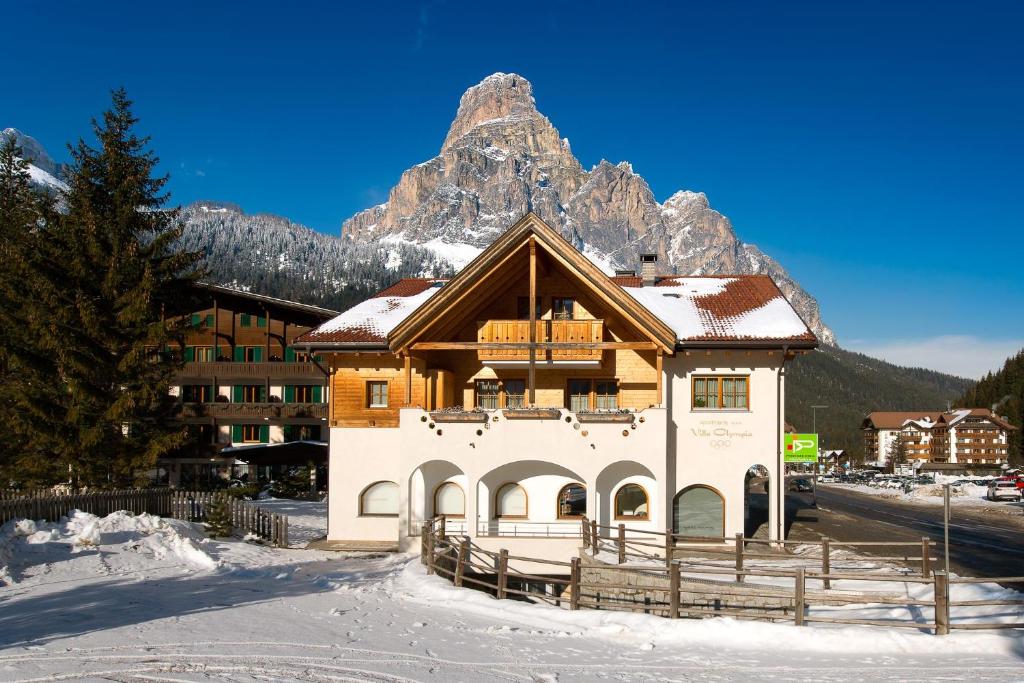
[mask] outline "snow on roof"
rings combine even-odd
[[[297,343],[386,344],[388,336],[392,330],[438,291],[446,280],[422,279],[405,279],[360,303],[297,339]]]
[[[623,289],[652,313],[673,329],[679,342],[696,341],[758,340],[763,341],[789,340],[798,341],[814,341],[815,337],[772,280],[766,276],[740,276],[736,277],[676,277],[664,278],[654,287],[631,286],[635,282],[622,282]]]

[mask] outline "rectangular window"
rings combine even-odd
[[[214,316],[212,313],[206,315],[206,328],[214,328]]]
[[[240,314],[240,326],[243,328],[247,328],[251,327],[251,315],[243,313],[244,314]]]
[[[242,425],[242,441],[245,443],[259,443],[261,440],[261,432],[260,425]]]
[[[573,298],[555,297],[552,303],[552,316],[554,320],[570,320],[574,319],[574,312],[575,302]]]
[[[216,351],[215,347],[209,346],[196,346],[194,349],[194,360],[197,362],[214,362],[216,359]]]
[[[517,319],[522,320],[529,320],[530,314],[528,304],[529,297],[521,296],[517,298]],[[542,316],[541,297],[535,297],[535,318],[540,320]]]
[[[267,318],[264,316],[258,316],[256,320],[257,320],[257,328],[265,328],[267,325]]]
[[[503,384],[505,393],[505,407],[513,409],[522,408],[526,408],[526,385],[525,380],[517,379],[511,379],[509,380],[504,380]]]
[[[367,383],[367,403],[369,408],[384,408],[388,407],[388,383],[385,381],[371,381]]]
[[[614,380],[597,380],[594,382],[595,404],[595,409],[600,410],[614,410],[618,408],[617,393],[617,382]]]
[[[294,397],[293,401],[297,403],[309,403],[313,402],[313,385],[295,385],[294,390]]]
[[[244,356],[243,358],[245,362],[262,362],[263,356],[263,348],[256,346],[244,347]]]
[[[182,388],[182,401],[189,403],[207,403],[213,401],[213,387],[208,385],[184,385]]]
[[[570,411],[575,412],[586,411],[590,409],[590,400],[591,380],[587,379],[571,379],[568,383],[568,407]]]
[[[477,380],[475,384],[476,390],[476,407],[488,410],[495,410],[499,408],[499,384],[497,380]]]
[[[693,377],[692,384],[692,407],[696,409],[726,409],[745,410],[749,408],[749,377],[728,376],[710,377]]]
[[[243,385],[242,390],[242,402],[247,403],[261,403],[265,402],[265,386],[261,385]]]

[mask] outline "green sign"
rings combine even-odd
[[[784,457],[784,461],[788,463],[818,463],[818,434],[796,434],[786,433],[784,439],[784,444],[785,448]]]

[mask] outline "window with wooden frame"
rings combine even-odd
[[[251,327],[252,323],[252,315],[245,313],[240,314],[240,327],[247,328]]]
[[[575,299],[566,297],[556,297],[552,299],[552,319],[557,320],[574,320]]]
[[[528,515],[528,498],[525,489],[517,483],[508,483],[503,485],[498,489],[495,500],[495,517],[505,519],[526,519]]]
[[[519,379],[507,379],[502,381],[504,408],[519,409],[526,407],[526,384],[525,380]]]
[[[256,425],[249,424],[245,425],[242,425],[242,441],[245,443],[259,443],[261,440],[261,425]]]
[[[558,519],[581,519],[586,513],[586,489],[582,484],[576,483],[572,483],[563,487],[558,494],[557,503],[557,515]]]
[[[388,381],[368,381],[366,384],[367,408],[388,408]]]
[[[247,403],[261,403],[266,402],[266,387],[263,385],[242,385],[242,402]]]
[[[628,483],[619,488],[614,497],[614,515],[616,520],[648,520],[649,498],[645,489],[638,484]]]
[[[733,376],[696,376],[692,378],[692,408],[699,409],[719,410],[726,409],[745,410],[749,409],[749,376]]]
[[[359,499],[359,516],[382,517],[397,517],[399,513],[399,488],[397,483],[388,481],[383,481],[372,484],[363,491]]]
[[[529,320],[530,316],[528,303],[529,297],[527,296],[517,297],[517,320]],[[535,318],[539,320],[542,316],[542,298],[538,296],[539,297],[535,297]]]
[[[291,402],[300,403],[313,403],[313,385],[294,385],[294,397]]]
[[[194,349],[194,358],[195,362],[214,362],[216,359],[216,349],[212,346],[196,346]]]
[[[453,482],[444,482],[435,489],[434,500],[434,514],[439,515],[443,514],[447,517],[456,517],[460,518],[465,516],[465,495],[462,487]]]
[[[494,379],[488,379],[484,380],[476,380],[475,385],[475,407],[486,410],[497,410],[500,406],[500,386],[498,380]]]
[[[594,410],[615,410],[619,409],[618,396],[618,380],[614,378],[606,379],[570,379],[567,383],[567,394],[566,407],[573,412],[580,412]]]
[[[262,362],[263,352],[263,347],[255,346],[249,346],[245,347],[244,346],[243,357],[244,362]]]
[[[213,387],[210,385],[184,385],[182,388],[182,401],[188,403],[207,403],[213,401]]]

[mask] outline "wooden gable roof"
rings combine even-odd
[[[408,349],[428,327],[441,317],[467,304],[487,286],[490,276],[516,256],[520,249],[528,248],[531,239],[553,259],[578,278],[581,283],[590,290],[593,296],[634,326],[660,348],[669,353],[673,352],[677,337],[672,329],[633,299],[616,283],[576,249],[555,230],[530,211],[472,261],[455,277],[447,282],[439,291],[393,329],[388,339],[390,349],[397,353]]]

